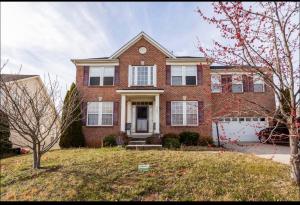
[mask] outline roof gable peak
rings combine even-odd
[[[112,55],[108,58],[111,59],[116,59],[118,57],[130,47],[135,43],[142,38],[144,38],[146,40],[162,52],[167,56],[171,58],[176,58],[176,56],[172,53],[162,46],[148,35],[143,31],[140,32],[140,33],[128,42],[118,50]]]

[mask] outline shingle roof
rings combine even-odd
[[[38,76],[39,75],[27,75],[11,74],[1,74],[0,76],[3,80],[5,82],[14,81],[27,78]]]

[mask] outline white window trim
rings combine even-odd
[[[95,103],[100,103],[98,105],[98,113],[88,113],[88,109],[85,110],[87,110],[86,117],[86,126],[91,127],[100,127],[98,126],[105,127],[110,127],[114,126],[114,102],[110,101],[105,101],[101,102],[97,102]],[[108,102],[112,103],[112,124],[110,125],[102,125],[102,103],[104,102]],[[98,124],[96,125],[89,125],[88,122],[88,115],[91,114],[98,114]],[[94,102],[87,102],[87,107],[89,103],[94,103]]]
[[[199,126],[199,117],[198,114],[199,116],[198,108],[199,110],[198,105],[199,107],[198,102],[199,101],[171,101],[171,126],[183,126],[181,127],[186,126]],[[187,102],[196,102],[197,104],[197,124],[187,124],[186,121],[186,116],[187,116],[186,114]],[[183,124],[173,124],[172,115],[173,117],[173,111],[172,106],[173,102],[182,102],[183,104]]]
[[[152,86],[156,87],[157,85],[157,69],[156,65],[150,66],[145,66],[143,65],[139,66],[135,66],[129,65],[128,72],[128,87],[135,86]],[[137,85],[137,81],[138,75],[137,69],[140,67],[147,67],[147,73],[148,71],[147,80],[147,84],[145,85]],[[152,68],[152,72],[153,76],[151,81],[151,70]],[[134,76],[132,76],[133,69],[134,71],[135,69]],[[151,83],[152,80],[152,84]]]
[[[89,75],[88,86],[114,86],[115,84],[115,67],[111,66],[104,66],[100,67],[96,66],[90,66],[89,69]],[[91,76],[91,71],[90,73],[91,68],[96,68],[101,69],[101,73],[99,77],[100,77],[100,84],[98,85],[90,85],[90,79],[91,77],[95,77],[96,76]],[[103,78],[108,76],[104,76],[104,69],[107,68],[113,68],[113,84],[111,85],[103,85],[104,80],[105,79]]]
[[[182,84],[180,85],[173,85],[172,76],[173,78],[172,71],[172,64],[171,67],[171,86],[193,86],[198,85],[198,78],[197,74],[198,76],[197,65],[196,68],[196,76],[195,74],[196,80],[196,84],[194,85],[186,85],[186,66],[184,65],[175,65],[176,67],[180,66],[181,68],[181,72]]]

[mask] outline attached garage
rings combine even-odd
[[[220,142],[224,141],[231,140],[231,141],[236,140],[240,142],[257,142],[259,141],[257,135],[256,135],[260,130],[265,128],[269,126],[268,121],[267,123],[267,118],[263,117],[225,117],[218,120],[218,129],[220,140]],[[214,143],[218,143],[217,130],[216,123],[213,122],[212,126]]]

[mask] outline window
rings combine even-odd
[[[251,121],[251,118],[246,118],[246,121]]]
[[[253,91],[256,92],[264,92],[264,81],[263,79],[259,74],[255,74],[253,78]]]
[[[172,101],[171,104],[171,120],[172,126],[182,126],[189,125],[193,126],[194,125],[198,125],[198,102],[196,101]]]
[[[156,66],[133,66],[129,67],[129,75],[130,81],[129,79],[130,85],[137,86],[153,86],[157,83],[155,82],[156,76]]]
[[[229,118],[225,118],[225,121],[228,122],[232,119]]]
[[[211,91],[214,93],[220,93],[221,91],[221,76],[219,75],[212,75],[211,78]]]
[[[243,118],[239,118],[240,123],[241,121],[245,121],[245,119]]]
[[[113,102],[88,102],[87,111],[87,125],[90,126],[112,126],[113,124]]]
[[[242,93],[243,91],[243,84],[242,75],[234,74],[232,77],[232,92],[235,93]]]
[[[171,81],[172,85],[196,85],[197,83],[197,67],[195,66],[171,66]]]
[[[114,67],[90,67],[89,78],[89,85],[96,85],[100,86],[107,85],[113,85],[114,83]]]
[[[237,121],[239,119],[235,118],[232,118],[232,121]]]
[[[260,121],[265,121],[265,118],[260,118]]]

